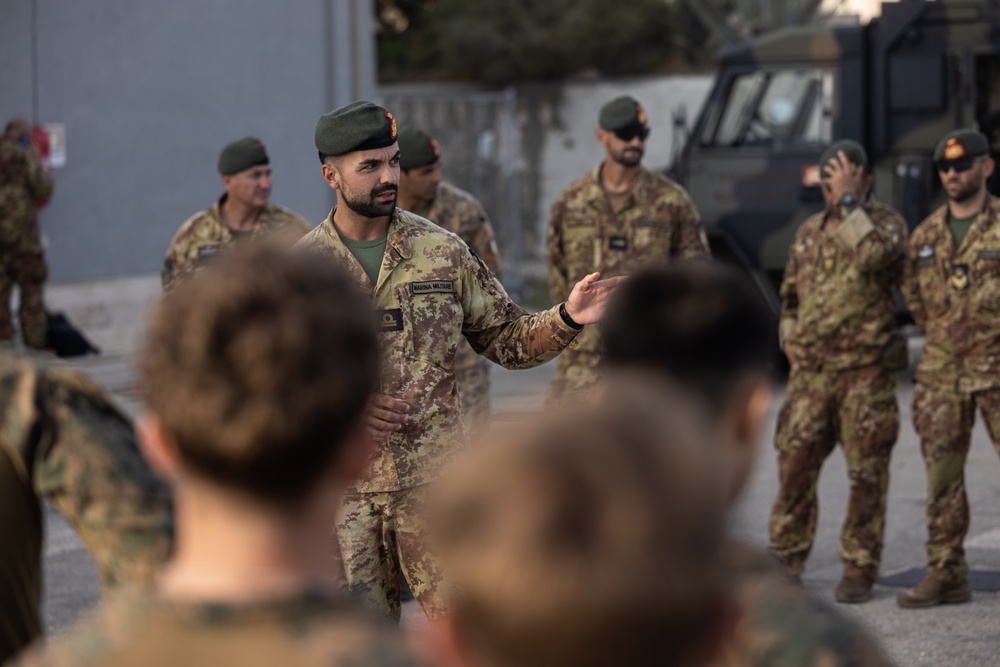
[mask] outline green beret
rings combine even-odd
[[[255,166],[269,164],[269,158],[264,145],[259,139],[252,137],[246,137],[231,143],[224,147],[219,157],[217,167],[220,175],[233,175]]]
[[[819,161],[822,176],[827,176],[825,166],[837,157],[838,153],[842,151],[850,163],[863,168],[868,167],[868,162],[867,155],[864,149],[858,142],[848,139],[842,139],[831,144],[822,154]]]
[[[408,170],[432,164],[440,160],[440,148],[437,141],[421,130],[409,128],[399,132],[398,140],[400,155],[400,169]]]
[[[989,142],[985,135],[977,131],[969,129],[959,129],[949,133],[937,144],[934,154],[934,161],[943,159],[953,160],[965,157],[975,157],[989,153]]]
[[[315,145],[319,152],[328,156],[338,156],[353,152],[388,147],[397,141],[397,125],[394,117],[389,111],[370,102],[360,100],[323,115],[318,120],[315,131]]]
[[[632,126],[640,126],[645,127],[647,123],[647,115],[642,106],[633,98],[629,96],[621,96],[607,103],[600,109],[599,124],[602,129],[613,132]]]

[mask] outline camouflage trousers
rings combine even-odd
[[[401,613],[399,576],[404,576],[415,598],[430,619],[439,618],[445,611],[444,596],[440,566],[427,544],[426,519],[423,510],[427,485],[388,492],[346,494],[342,502],[341,514],[335,531],[345,583],[349,593],[371,609],[398,622]]]
[[[549,387],[546,403],[547,407],[570,404],[574,404],[585,399],[594,389],[600,378],[600,355],[595,353],[578,351],[568,347],[557,358],[558,372]]]
[[[954,581],[967,579],[968,571],[963,544],[971,520],[964,481],[964,467],[969,449],[976,407],[982,412],[987,430],[995,449],[1000,453],[1000,389],[992,389],[973,393],[957,391],[954,387],[931,386],[917,382],[913,400],[913,420],[915,429],[921,440],[921,448],[928,480],[926,507],[928,538],[926,545],[928,569],[945,579]]]
[[[489,367],[491,362],[477,355],[475,359],[469,364],[456,369],[456,381],[458,394],[461,402],[464,422],[468,433],[474,434],[487,426],[489,422],[491,414]]]
[[[842,528],[839,554],[843,561],[876,576],[879,568],[883,539],[891,451],[898,435],[899,423],[894,374],[878,365],[836,372],[793,369],[788,383],[785,401],[779,413],[775,443],[778,454],[780,485],[770,519],[770,549],[787,567],[791,574],[800,574],[813,544],[818,510],[816,490],[820,468],[839,440],[847,462],[850,491],[846,518]]]
[[[12,316],[10,309],[10,299],[13,286],[18,284],[20,292],[19,322],[25,345],[38,349],[46,348],[47,321],[43,300],[43,286],[47,276],[47,267],[42,253],[1,253],[0,258],[0,340],[13,340],[14,332]]]

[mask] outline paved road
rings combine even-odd
[[[1000,593],[977,591],[971,604],[924,610],[901,611],[894,603],[898,588],[880,583],[875,589],[875,598],[867,604],[843,608],[858,616],[874,630],[900,665],[928,666],[949,665],[995,665],[1000,659]],[[925,476],[917,439],[910,423],[911,383],[904,378],[899,389],[902,429],[894,454],[882,580],[923,565]],[[974,571],[983,573],[983,583],[1000,589],[1000,463],[981,425],[977,425],[966,471],[972,511],[972,527],[967,542],[969,561]],[[70,528],[50,511],[46,555],[46,618],[49,629],[58,632],[97,600],[96,570]],[[817,540],[803,580],[812,592],[832,601],[832,590],[841,575],[836,549],[846,501],[847,482],[844,461],[838,450],[827,462],[820,483],[820,512]],[[765,544],[768,513],[776,490],[776,469],[770,444],[778,402],[773,407],[755,475],[733,521],[732,531],[754,542]],[[540,409],[544,389],[554,370],[553,364],[525,371],[494,370],[493,392],[498,410],[505,412],[528,412]],[[137,408],[133,377],[121,359],[95,359],[80,364],[117,395],[129,411]],[[405,616],[410,625],[420,624],[420,611],[411,605]]]

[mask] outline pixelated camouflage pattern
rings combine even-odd
[[[43,168],[38,155],[32,150],[24,148],[16,142],[0,138],[0,340],[12,340],[14,331],[8,305],[13,285],[21,287],[19,321],[25,344],[36,349],[44,348],[46,341],[46,319],[42,295],[47,273],[37,222],[37,201],[50,199],[53,188],[53,179]]]
[[[340,547],[340,561],[343,567],[343,580],[352,596],[377,613],[397,621],[400,617],[400,577],[405,577],[412,593],[428,617],[434,619],[441,617],[445,610],[443,576],[438,558],[427,548],[426,519],[423,509],[426,493],[426,485],[410,489],[384,493],[346,494],[335,533]]]
[[[884,532],[890,456],[898,434],[899,423],[894,374],[878,363],[866,367],[834,372],[793,367],[778,418],[775,445],[778,452],[779,488],[770,519],[770,551],[784,563],[791,574],[800,574],[813,543],[818,511],[816,488],[821,466],[839,441],[842,446],[847,464],[850,490],[846,515],[841,534],[839,554],[843,561],[860,569],[874,578],[879,568]]]
[[[151,471],[141,456],[129,420],[109,403],[98,386],[74,370],[53,366],[4,350],[0,352],[0,465],[18,483],[0,485],[0,517],[5,522],[0,528],[0,572],[5,576],[0,594],[0,632],[18,625],[9,614],[32,615],[31,631],[36,631],[40,599],[37,584],[40,575],[41,501],[45,497],[68,519],[97,563],[105,591],[148,584],[158,566],[165,561],[172,547],[173,513],[169,487]],[[0,645],[11,645],[12,637],[0,635]],[[31,508],[29,514],[9,511],[15,507]],[[32,637],[16,637],[19,646]],[[21,601],[11,608],[11,598]]]
[[[860,367],[878,363],[895,329],[894,294],[902,275],[907,233],[905,221],[897,212],[868,197],[863,206],[857,208],[830,233],[827,228],[833,214],[828,210],[810,217],[800,227],[791,248],[780,293],[782,304],[780,329],[783,343],[788,345],[791,364],[814,369],[834,370]]]
[[[493,228],[482,204],[469,193],[444,181],[438,185],[437,193],[427,212],[413,211],[443,228],[457,235],[470,246],[497,277],[501,277],[501,262]],[[467,342],[461,342],[458,348],[455,360],[455,374],[465,422],[469,432],[475,432],[485,425],[491,414],[489,371],[490,362],[476,354]]]
[[[253,229],[244,234],[234,233],[222,220],[220,207],[227,195],[223,194],[215,204],[191,217],[181,226],[168,247],[161,276],[164,292],[170,291],[180,279],[190,274],[220,251],[238,242],[258,240],[267,237],[293,244],[309,231],[309,225],[295,213],[270,202],[261,210]]]
[[[182,665],[263,665],[333,667],[410,667],[415,665],[398,632],[327,592],[306,592],[282,599],[240,603],[206,603],[171,601],[152,594],[118,596],[68,634],[42,646],[35,646],[14,661],[13,665],[137,665],[175,667]]]
[[[799,585],[792,583],[784,573],[777,569],[775,562],[755,549],[741,543],[731,543],[726,550],[726,566],[739,610],[732,646],[726,647],[723,656],[732,656],[732,661],[720,660],[720,664],[742,664],[757,667],[886,667],[892,664],[875,638],[853,619],[813,596]]]
[[[553,303],[561,303],[567,299],[574,285],[588,274],[599,270],[603,279],[626,275],[645,265],[681,258],[708,256],[708,249],[701,232],[698,212],[684,189],[664,176],[642,168],[627,201],[618,211],[614,210],[600,183],[600,165],[591,172],[572,183],[560,193],[551,209],[546,250],[550,293]],[[558,359],[558,374],[549,390],[550,399],[557,402],[567,393],[589,388],[596,383],[600,341],[599,326],[590,326],[585,329],[571,347]]]
[[[926,548],[929,572],[944,581],[953,582],[967,581],[968,571],[963,542],[969,528],[970,516],[964,479],[964,467],[969,449],[976,408],[982,412],[987,431],[995,449],[1000,455],[1000,388],[970,393],[951,387],[918,383],[914,391],[912,410],[914,427],[921,440],[921,449],[927,473],[926,517],[928,533]]]
[[[507,368],[529,368],[554,358],[578,333],[563,322],[556,308],[531,315],[511,300],[496,277],[457,236],[414,214],[396,208],[389,225],[386,252],[377,282],[374,286],[364,270],[342,242],[332,222],[333,214],[300,241],[299,247],[323,252],[342,265],[365,292],[371,295],[377,314],[401,325],[381,330],[382,354],[380,392],[409,403],[412,413],[403,429],[388,436],[374,449],[365,472],[352,490],[360,492],[378,492],[409,488],[432,481],[466,441],[455,383],[454,363],[458,345],[465,337],[479,354]]]
[[[914,377],[920,383],[970,392],[1000,387],[1000,247],[1000,199],[991,195],[960,246],[956,248],[947,224],[948,208],[944,206],[935,211],[915,229],[908,247],[903,293],[915,322],[926,335],[925,348]]]

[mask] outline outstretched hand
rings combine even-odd
[[[617,277],[599,281],[600,273],[593,273],[586,276],[574,286],[565,304],[566,311],[573,320],[580,324],[593,324],[599,322],[603,317],[607,302],[615,288],[627,278]]]

